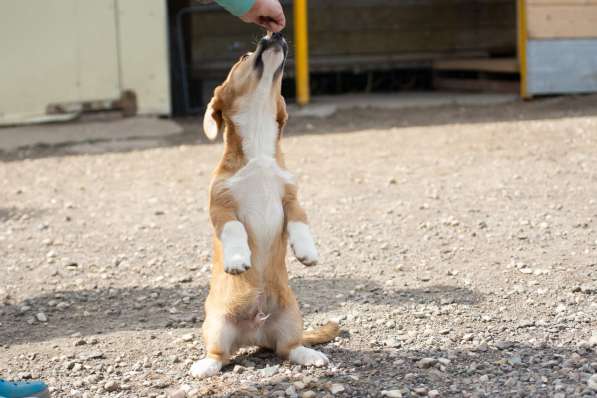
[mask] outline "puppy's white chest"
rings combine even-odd
[[[292,175],[279,167],[274,158],[262,156],[251,160],[247,165],[238,171],[235,175],[228,179],[227,183],[238,205],[238,215],[241,222],[249,226],[255,237],[258,251],[263,254],[268,251],[275,237],[281,230],[284,217],[282,202],[282,197],[284,193],[284,185],[293,182]]]

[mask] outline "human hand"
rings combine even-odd
[[[279,32],[285,27],[286,21],[282,6],[278,0],[256,0],[252,8],[245,14],[240,17],[244,22],[257,24],[272,32]]]

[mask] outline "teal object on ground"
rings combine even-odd
[[[49,398],[50,394],[47,385],[40,381],[23,381],[13,382],[0,379],[0,398],[23,398],[27,397],[38,398]]]
[[[241,16],[247,13],[251,9],[255,2],[255,0],[217,0],[215,1],[232,14],[236,16]]]

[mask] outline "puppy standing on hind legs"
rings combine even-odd
[[[324,366],[329,360],[323,353],[304,346],[328,342],[339,334],[338,325],[331,322],[316,331],[304,333],[302,319],[296,299],[289,286],[285,260],[288,241],[298,260],[309,266],[317,264],[318,255],[307,221],[306,213],[299,204],[293,176],[286,170],[280,143],[283,128],[287,119],[285,102],[281,94],[281,80],[287,53],[287,44],[280,33],[262,38],[254,52],[245,54],[232,68],[223,84],[216,88],[206,111],[203,124],[206,135],[212,140],[223,131],[225,147],[223,155],[214,173],[210,189],[210,216],[214,231],[214,259],[209,294],[205,303],[206,317],[203,327],[207,356],[191,366],[191,374],[198,378],[216,375],[239,347],[256,345],[274,350],[280,356],[302,365]]]

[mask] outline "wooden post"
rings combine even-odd
[[[307,11],[308,9],[307,0],[294,0],[294,29],[295,51],[295,75],[297,103],[301,106],[308,104],[310,100],[309,83],[309,67],[308,44],[308,20]]]

